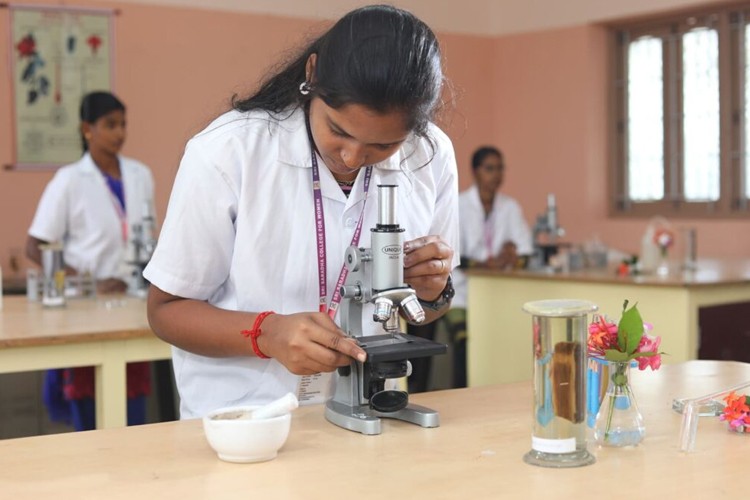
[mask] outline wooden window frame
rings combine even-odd
[[[744,175],[750,175],[750,171],[744,166],[744,66],[745,58],[744,35],[745,26],[750,22],[750,3],[685,12],[667,17],[643,19],[610,26],[610,47],[612,63],[610,67],[610,156],[612,163],[610,170],[610,216],[639,218],[660,215],[672,218],[746,218],[750,210],[750,204],[744,196]],[[717,29],[719,49],[719,77],[720,143],[719,150],[720,190],[719,199],[711,202],[688,202],[683,199],[683,182],[684,177],[682,115],[682,34],[699,26],[708,26]],[[628,41],[646,35],[652,35],[663,39],[664,124],[664,199],[656,201],[633,201],[628,199],[627,138],[627,71]]]

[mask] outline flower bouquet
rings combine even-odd
[[[662,258],[666,258],[668,253],[669,248],[671,248],[674,243],[675,239],[674,233],[670,229],[664,228],[658,228],[654,233],[654,242],[658,248],[662,257]]]
[[[724,421],[728,421],[730,430],[741,433],[750,432],[750,396],[744,395],[739,395],[734,392],[732,392],[723,398],[726,403],[725,408],[719,418]]]
[[[624,446],[637,445],[645,436],[645,427],[629,382],[629,368],[636,363],[641,371],[649,367],[654,371],[661,366],[661,353],[658,351],[662,338],[646,333],[652,329],[651,325],[643,322],[636,305],[628,309],[627,299],[623,306],[623,313],[618,324],[608,321],[606,317],[596,316],[589,326],[588,355],[607,362],[609,370],[609,378],[607,391],[597,414],[594,426],[594,438],[601,444],[611,446]]]
[[[660,276],[667,276],[669,273],[669,265],[667,259],[668,252],[674,243],[675,239],[674,233],[670,229],[662,227],[657,229],[654,233],[654,243],[659,250],[661,260],[658,264],[656,270],[656,274]]]

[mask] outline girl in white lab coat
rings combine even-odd
[[[492,146],[482,146],[473,153],[471,163],[475,184],[459,195],[459,211],[461,219],[461,268],[455,271],[455,286],[456,292],[451,311],[446,316],[444,322],[452,339],[454,348],[454,387],[465,387],[467,383],[467,363],[466,359],[467,337],[466,323],[467,291],[466,277],[461,269],[472,267],[495,269],[511,269],[517,266],[520,258],[532,254],[532,235],[519,204],[516,200],[499,192],[504,180],[505,166],[504,156],[500,150]]]
[[[367,354],[338,328],[334,293],[344,262],[344,253],[349,244],[370,247],[370,229],[377,221],[376,184],[398,184],[398,223],[405,229],[404,280],[414,288],[431,322],[447,310],[453,293],[448,275],[458,263],[457,170],[451,142],[431,121],[440,102],[443,77],[438,42],[430,29],[412,14],[390,6],[370,6],[349,13],[266,80],[257,92],[240,100],[188,143],[176,178],[158,246],[144,274],[151,284],[148,302],[149,319],[156,334],[173,345],[173,364],[181,399],[181,418],[199,417],[219,407],[235,404],[262,404],[292,391],[308,401],[321,401],[327,394],[300,383],[300,376],[329,373],[356,358],[363,361]],[[364,326],[374,332],[375,324]]]
[[[84,153],[79,161],[60,168],[45,189],[29,231],[26,249],[28,258],[41,265],[40,245],[52,242],[62,242],[67,275],[90,271],[94,276],[98,293],[121,293],[127,291],[131,270],[126,260],[131,239],[130,229],[134,223],[142,221],[147,209],[153,214],[153,180],[150,170],[141,162],[118,155],[126,138],[125,105],[110,92],[92,92],[83,98],[80,109],[81,129]],[[48,371],[45,387],[45,398],[54,420],[71,420],[76,430],[95,429],[93,367]],[[148,363],[132,363],[127,366],[128,386],[128,423],[133,425],[145,422],[145,397],[150,391],[150,369]]]

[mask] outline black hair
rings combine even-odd
[[[80,112],[80,121],[93,124],[101,117],[113,111],[118,110],[125,112],[125,105],[115,96],[112,93],[104,91],[97,91],[86,94],[81,101]],[[84,152],[88,150],[88,145],[81,131],[82,146]]]
[[[472,156],[471,163],[472,169],[475,170],[480,166],[487,156],[494,155],[499,157],[503,160],[503,155],[500,150],[492,146],[482,146],[475,151]]]
[[[259,90],[244,100],[233,99],[233,108],[240,111],[260,109],[277,113],[304,106],[315,96],[319,97],[329,106],[336,109],[348,104],[359,104],[381,113],[402,111],[407,119],[407,127],[418,135],[426,136],[427,126],[432,119],[440,99],[443,82],[440,48],[435,35],[427,25],[409,12],[387,5],[374,5],[360,8],[348,13],[302,51],[263,82]],[[306,64],[311,54],[316,54],[315,72],[310,79],[311,91],[306,95],[300,94],[300,84],[306,81]]]

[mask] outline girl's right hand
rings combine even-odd
[[[298,375],[308,375],[323,372],[330,372],[339,367],[349,365],[354,358],[363,363],[366,358],[366,354],[353,338],[347,336],[330,318],[327,314],[319,312],[289,314],[271,314],[263,320],[261,329],[262,333],[257,340],[258,346],[263,353],[278,360],[291,372]]]

